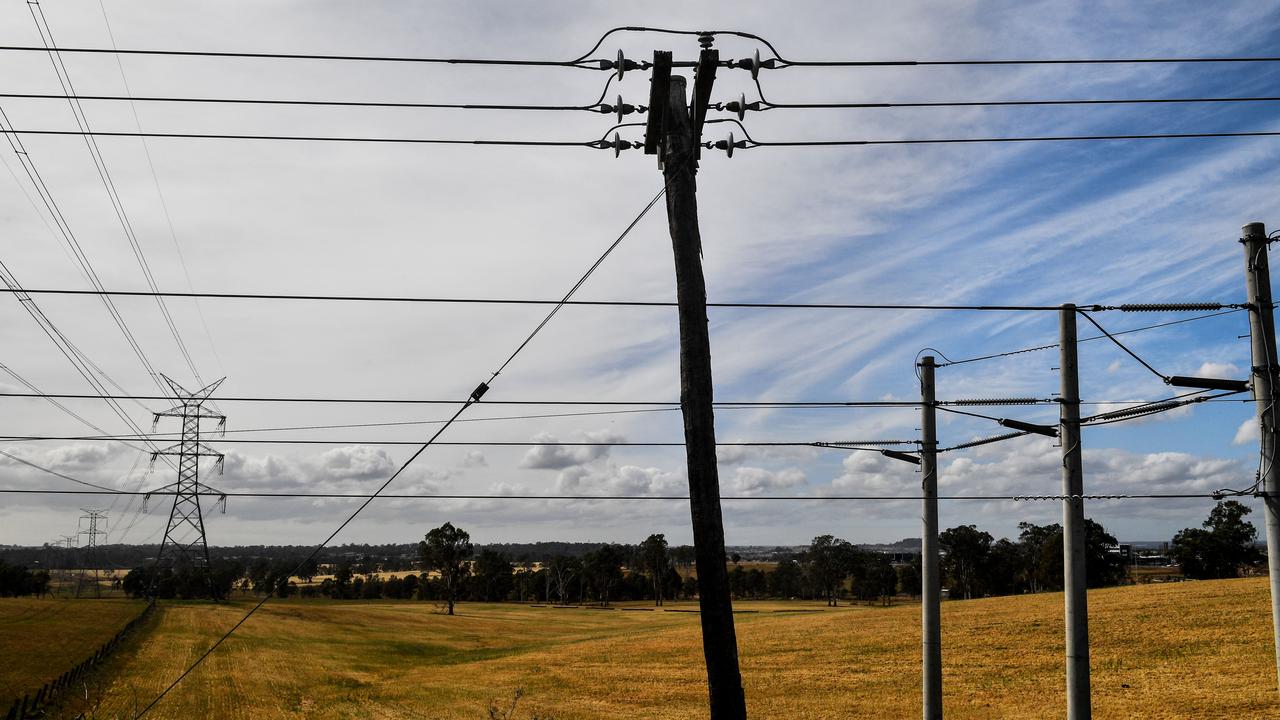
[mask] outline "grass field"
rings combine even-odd
[[[489,699],[508,703],[517,687],[525,690],[514,718],[705,718],[705,687],[696,614],[464,604],[455,618],[437,614],[430,603],[295,601],[271,602],[152,711],[155,718],[485,718]],[[1280,718],[1272,657],[1266,580],[1252,579],[1111,588],[1090,593],[1095,717],[1102,718]],[[736,607],[764,612],[737,615],[747,700],[753,718],[918,717],[918,606],[858,607],[802,614],[767,612],[774,609],[821,608],[820,604],[740,603]],[[946,712],[949,718],[1039,718],[1063,715],[1061,594],[944,603],[943,611]],[[245,610],[246,605],[168,604],[109,663],[106,701],[96,717],[128,717],[137,704],[154,696]]]
[[[112,599],[92,600],[0,598],[0,705],[5,705],[20,694],[36,690],[86,658],[143,609],[143,602]]]

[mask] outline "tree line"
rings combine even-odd
[[[647,600],[661,606],[666,600],[696,598],[697,583],[688,546],[670,547],[663,534],[651,534],[638,544],[563,544],[574,553],[554,554],[535,561],[528,553],[515,557],[492,546],[476,548],[467,532],[447,522],[427,533],[416,547],[416,559],[385,564],[369,554],[322,565],[316,558],[289,557],[215,561],[210,579],[190,568],[137,567],[126,576],[122,585],[129,595],[192,598],[210,594],[225,598],[234,589],[259,594],[346,599],[416,599],[442,602],[451,614],[457,601],[509,601],[576,604]],[[844,600],[888,603],[894,595],[920,595],[921,585],[920,557],[894,563],[889,555],[868,550],[831,535],[820,535],[801,551],[787,553],[769,568],[728,556],[731,591],[736,599],[819,599],[834,607]],[[971,524],[949,528],[939,534],[942,582],[954,599],[1062,590],[1063,562],[1061,525],[1022,522],[1016,539],[997,538]],[[1191,578],[1235,577],[1264,558],[1255,546],[1257,529],[1244,519],[1251,509],[1233,500],[1217,504],[1201,527],[1179,531],[1171,545],[1171,555]],[[1114,536],[1096,521],[1086,518],[1084,531],[1088,587],[1115,586],[1127,580],[1127,570]],[[402,567],[420,571],[400,575]]]

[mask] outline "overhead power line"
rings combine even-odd
[[[1147,331],[1185,323],[1223,316],[1240,312],[1246,308],[1231,306],[1231,309],[1134,328],[1110,333],[1111,337]],[[958,360],[951,360],[938,364],[937,367],[944,367],[1006,357],[1015,355],[1051,349],[1058,347],[1058,343],[1053,343],[1029,347]],[[1077,339],[1077,343],[1106,339],[1107,335],[1100,334]]]
[[[687,443],[680,441],[534,441],[436,441],[435,446],[484,447],[684,447]],[[850,450],[870,449],[884,445],[898,445],[913,444],[917,441],[891,440],[873,440],[869,441],[755,441],[717,442],[716,446],[735,447],[812,447]],[[377,446],[422,445],[421,441],[370,439],[305,439],[286,438],[268,439],[220,438],[217,444],[323,445],[360,445]],[[34,436],[0,435],[0,442],[75,441],[135,441],[154,439],[155,435],[141,436],[92,435],[72,436],[54,436],[46,435]]]
[[[759,102],[747,103],[743,100],[726,103],[717,103],[713,109],[737,111],[740,118],[745,111],[765,111],[774,109],[912,109],[973,107],[1068,106],[1166,104],[1215,104],[1279,102],[1280,96],[1158,98],[1100,98],[1054,99],[990,100],[973,101],[955,100],[946,101],[842,102],[776,102],[768,100],[761,89]]]
[[[677,307],[677,302],[668,301],[569,300],[565,302],[547,299],[485,298],[319,294],[196,292],[167,291],[159,292],[115,290],[93,290],[46,288],[35,289],[23,288],[20,292],[32,295],[103,295],[117,297],[152,297],[158,295],[177,298],[310,301],[454,304],[542,305],[625,307]],[[1057,312],[1062,308],[1058,305],[1013,304],[838,303],[761,302],[707,302],[708,308],[811,309],[960,311],[983,311],[1006,312],[1034,311]],[[1111,308],[1098,304],[1077,304],[1083,309],[1100,312]],[[0,288],[0,293],[16,291]]]
[[[601,140],[581,141],[514,139],[478,139],[270,134],[61,130],[15,128],[9,131],[16,134],[51,136],[76,136],[224,140],[382,144],[505,146],[548,147],[578,147],[602,150],[641,149],[643,142],[622,140],[615,142]],[[963,138],[797,140],[793,141],[759,141],[749,137],[734,144],[739,149],[798,147],[876,146],[911,145],[1114,141],[1177,139],[1210,139],[1271,137],[1280,136],[1280,131],[1242,131],[1234,132],[1142,133],[1046,136],[979,137]],[[724,141],[704,143],[708,149],[726,149]]]
[[[220,397],[219,402],[310,403],[363,404],[415,404],[445,405],[457,403],[447,399],[379,398],[297,397],[263,397],[242,396],[238,397]],[[899,407],[920,407],[920,401],[723,401],[714,403],[716,407],[757,408],[771,409],[786,408],[868,407],[884,408]],[[679,401],[591,400],[486,400],[481,403],[487,405],[556,406],[645,406],[680,407]],[[0,392],[0,397],[76,399],[104,399],[101,395],[71,394]],[[162,396],[142,395],[108,395],[108,399],[143,400],[169,399]]]
[[[250,51],[221,51],[129,48],[62,47],[60,52],[69,53],[186,57],[359,62],[545,67],[574,67],[582,69],[615,71],[649,68],[650,62],[624,60],[619,52],[618,61],[588,58],[611,36],[618,33],[655,33],[697,37],[733,36],[755,41],[764,45],[775,56],[761,61],[758,52],[755,58],[721,62],[719,66],[748,70],[757,73],[761,69],[783,69],[791,67],[863,67],[1062,65],[1218,63],[1280,63],[1280,56],[1233,56],[1090,58],[965,59],[795,60],[783,57],[771,42],[758,34],[730,29],[675,29],[639,26],[619,26],[606,31],[586,53],[569,60],[489,58],[457,58],[424,56]],[[43,49],[37,46],[3,45],[0,51],[21,52],[37,52]],[[673,66],[694,66],[694,61],[676,61]]]
[[[0,98],[43,100],[73,100],[78,101],[166,103],[389,109],[439,109],[517,111],[580,111],[611,114],[617,112],[618,104],[606,105],[602,98],[591,104],[536,104],[458,103],[413,101],[213,97],[171,96],[135,96],[102,94],[0,93]],[[775,109],[892,109],[979,107],[1124,105],[1129,104],[1215,104],[1280,102],[1280,96],[1167,98],[1100,98],[959,101],[909,101],[817,102],[773,102],[761,95],[759,102],[747,103],[737,101],[708,105],[710,109],[736,111],[741,107],[747,111],[765,111]],[[626,105],[623,115],[648,111],[644,105]]]
[[[475,494],[451,494],[383,493],[375,495],[350,493],[258,492],[226,492],[222,493],[200,493],[211,497],[297,499],[371,499],[375,497],[385,499],[452,500],[491,500],[514,501],[576,500],[676,501],[689,500],[687,495],[593,495]],[[740,495],[736,496],[719,496],[724,501],[803,501],[814,502],[837,501],[902,501],[923,500],[921,495],[840,495],[818,496]],[[0,488],[0,494],[71,495],[142,495],[161,496],[172,495],[169,491],[149,493],[126,491],[84,490],[61,490]],[[1085,499],[1211,499],[1219,496],[1214,493],[1109,493],[1084,495]],[[938,500],[1033,500],[1059,498],[1063,496],[1031,495],[937,495]]]

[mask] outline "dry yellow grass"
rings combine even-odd
[[[152,711],[155,718],[483,718],[489,698],[509,700],[516,687],[525,689],[516,718],[530,718],[534,712],[561,720],[705,717],[705,692],[696,614],[529,608],[511,605],[462,605],[456,618],[435,614],[430,604],[285,601],[269,605]],[[1272,657],[1266,581],[1261,578],[1108,589],[1091,593],[1095,716],[1102,718],[1259,718],[1280,716]],[[742,614],[738,624],[748,702],[753,718],[918,717],[918,606],[848,608],[811,614]],[[946,711],[949,718],[1036,718],[1060,716],[1063,712],[1061,595],[1050,594],[944,604]],[[137,700],[151,698],[246,609],[244,605],[170,604],[153,620],[154,628],[118,654],[103,717],[127,716]],[[796,604],[742,603],[743,608],[796,608]]]
[[[90,655],[144,608],[144,603],[117,599],[83,600],[41,598],[0,598],[0,704],[7,705],[15,696],[38,689]]]

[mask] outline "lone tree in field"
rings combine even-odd
[[[466,577],[468,569],[467,563],[473,550],[468,533],[447,522],[441,526],[430,531],[425,535],[425,540],[419,543],[419,551],[425,570],[439,572],[442,580],[448,615],[454,615],[454,607],[462,581]]]
[[[668,544],[663,534],[652,534],[639,545],[639,557],[642,567],[652,578],[656,606],[662,606],[664,602],[664,587],[670,564],[668,553]]]
[[[950,583],[951,597],[969,599],[982,596],[982,571],[987,562],[993,540],[990,534],[979,530],[973,525],[962,525],[942,531],[939,536],[939,544],[945,554],[942,563],[942,571]]]
[[[1197,579],[1208,579],[1237,577],[1242,567],[1261,561],[1262,555],[1254,545],[1257,535],[1256,527],[1242,518],[1252,509],[1236,501],[1224,501],[1217,504],[1203,524],[1204,529],[1188,528],[1176,533],[1171,546],[1171,555],[1180,565],[1185,576]]]
[[[820,589],[829,606],[837,606],[839,594],[845,579],[850,573],[852,562],[857,551],[851,544],[844,540],[828,535],[823,535],[814,538],[809,548],[803,555],[805,568],[814,586]]]

